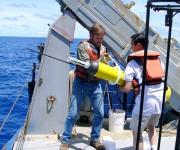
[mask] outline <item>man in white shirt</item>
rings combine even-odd
[[[132,128],[133,134],[133,143],[134,149],[136,146],[136,141],[138,129],[139,115],[140,111],[141,93],[142,76],[143,72],[143,64],[141,61],[144,56],[144,49],[146,46],[148,42],[145,38],[144,34],[140,33],[131,36],[131,47],[134,55],[130,54],[136,59],[131,59],[128,63],[125,70],[125,85],[122,87],[120,87],[121,91],[128,93],[131,90],[133,86],[133,82],[132,82],[135,78],[138,83],[139,87],[139,94],[137,94],[135,101],[135,105],[132,112],[132,119],[130,125],[131,130]],[[162,107],[163,91],[164,83],[163,85],[162,79],[163,77],[161,73],[159,73],[158,80],[158,82],[154,83],[149,83],[145,85],[144,99],[143,110],[142,115],[141,130],[139,145],[139,150],[143,150],[143,144],[142,133],[145,128],[147,128],[147,130],[151,147],[151,150],[155,150],[157,146],[157,133],[155,127],[158,124],[161,112]],[[162,63],[159,63],[161,65],[156,67],[151,67],[152,71],[155,72],[155,76],[158,71],[158,70],[163,70],[164,75],[164,71],[162,66]],[[153,52],[152,50],[152,55],[156,54],[159,52]],[[159,58],[156,62],[160,62]],[[137,62],[137,57],[139,59]]]

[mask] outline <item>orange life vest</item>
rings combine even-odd
[[[162,67],[161,62],[159,58],[160,54],[159,52],[151,51],[150,50],[147,54],[147,58],[146,73],[146,85],[149,85],[158,84],[162,82],[162,78],[164,77],[164,71]],[[141,51],[135,52],[129,55],[128,58],[128,62],[133,59],[139,64],[142,65],[144,65],[144,52],[143,50]],[[137,79],[134,79],[132,83],[135,91],[135,95],[137,92],[139,95],[139,89],[140,85],[141,84],[137,83]]]
[[[98,55],[98,50],[96,49],[94,45],[93,45],[87,41],[84,41],[79,44],[83,44],[81,43],[85,44],[85,46],[88,56],[89,54],[90,61],[96,61],[102,57],[103,57],[106,51],[106,48],[102,45],[101,45],[99,54]],[[98,80],[98,78],[93,76],[89,74],[85,68],[77,66],[75,72],[75,76],[88,81],[88,80],[93,81]]]

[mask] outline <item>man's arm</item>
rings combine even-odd
[[[120,87],[120,90],[126,93],[127,93],[131,90],[133,85],[132,82],[135,76],[134,65],[133,66],[133,61],[130,61],[127,65],[125,69],[124,74],[125,75],[124,78],[125,82],[124,86]]]

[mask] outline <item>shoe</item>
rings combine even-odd
[[[62,143],[61,142],[60,150],[68,150],[69,146],[68,144]]]
[[[96,150],[105,150],[105,148],[103,144],[98,140],[99,141],[90,141],[90,146],[94,147]]]

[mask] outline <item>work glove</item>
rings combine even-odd
[[[107,64],[108,62],[112,60],[110,54],[109,53],[105,53],[103,57],[101,58],[100,62]]]

